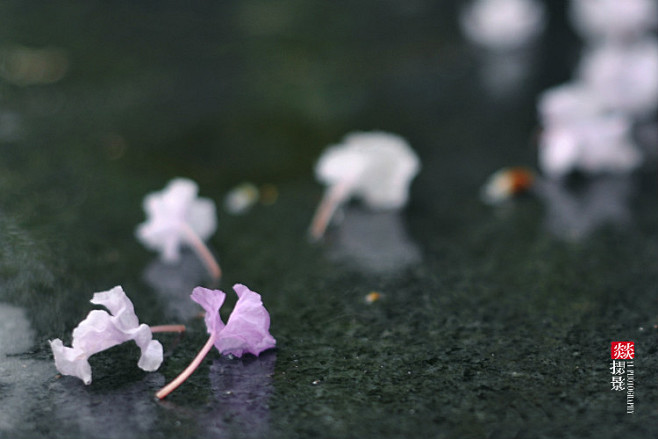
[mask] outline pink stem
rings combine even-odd
[[[186,329],[185,325],[179,325],[173,324],[171,325],[163,325],[151,326],[150,328],[152,333],[175,332],[180,333],[185,331]]]
[[[163,399],[185,381],[197,368],[213,346],[214,345],[215,337],[214,332],[194,359],[181,374],[155,394],[158,399]]]
[[[217,280],[221,277],[222,273],[221,269],[219,265],[209,249],[203,241],[194,231],[194,230],[186,224],[184,226],[184,232],[190,243],[192,248],[204,264],[210,273],[213,279]]]
[[[311,238],[316,241],[322,238],[329,223],[339,205],[344,202],[348,195],[352,185],[348,183],[339,183],[328,188],[320,204],[317,209],[311,224],[310,231]]]

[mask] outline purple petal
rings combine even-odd
[[[212,290],[201,287],[195,287],[191,296],[192,300],[202,306],[206,312],[204,319],[207,327],[208,333],[217,335],[223,330],[225,326],[220,317],[219,311],[225,299],[226,295],[220,290]]]
[[[246,353],[258,355],[263,351],[275,347],[276,341],[269,332],[270,322],[270,317],[268,312],[262,304],[261,296],[243,285],[237,284],[233,287],[239,299],[225,327],[219,334],[215,343],[216,348],[223,354],[229,354],[240,357]]]

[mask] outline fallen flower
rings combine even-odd
[[[56,368],[63,375],[69,375],[78,377],[88,386],[92,381],[92,373],[88,358],[94,354],[133,339],[141,350],[141,356],[137,366],[146,371],[154,371],[158,369],[163,359],[163,347],[158,341],[152,339],[152,332],[148,325],[144,324],[140,325],[131,302],[120,285],[107,291],[95,293],[90,303],[103,306],[111,312],[103,310],[93,310],[88,315],[73,331],[72,347],[65,347],[60,339],[53,339],[50,343],[54,356]],[[164,332],[161,327],[159,332]]]
[[[545,26],[545,15],[543,3],[533,0],[477,0],[470,3],[462,12],[460,18],[460,24],[465,34],[470,40],[487,48],[504,51],[517,49],[526,45],[539,35]]]
[[[162,399],[174,390],[192,374],[214,345],[220,353],[241,357],[247,352],[257,356],[264,351],[275,347],[276,341],[269,332],[270,322],[270,316],[262,303],[261,296],[244,285],[237,284],[233,287],[239,299],[225,326],[220,317],[219,311],[226,297],[225,293],[219,290],[212,290],[201,287],[194,288],[191,298],[206,310],[205,321],[210,337],[204,346],[186,369],[176,378],[156,394],[157,399]]]
[[[571,0],[570,5],[570,15],[574,26],[581,35],[588,39],[596,41],[614,41],[631,40],[656,28],[658,24],[658,3],[654,0]]]
[[[642,118],[651,115],[658,107],[658,39],[651,37],[647,37],[636,42],[628,44],[603,44],[589,50],[581,60],[579,67],[579,76],[597,95],[608,109],[621,112],[626,115]]]
[[[315,171],[317,179],[328,186],[323,199],[316,211],[310,230],[311,237],[316,240],[321,238],[335,211],[352,197],[360,198],[371,209],[399,209],[407,203],[410,182],[420,170],[420,163],[416,154],[402,137],[384,132],[355,132],[347,135],[341,144],[330,146],[321,156],[316,165]]]
[[[160,252],[162,259],[167,262],[179,261],[181,245],[186,244],[195,251],[209,271],[214,280],[221,276],[221,270],[217,262],[204,241],[210,237],[216,230],[216,209],[213,201],[205,198],[197,198],[198,187],[195,182],[188,179],[176,178],[170,182],[163,191],[148,194],[144,199],[143,206],[148,218],[145,222],[139,225],[136,231],[136,236],[146,247]]]
[[[621,114],[609,112],[598,95],[591,87],[581,83],[572,83],[552,88],[543,93],[539,100],[538,107],[543,128],[539,141],[539,164],[544,174],[551,178],[561,178],[573,171],[579,170],[589,174],[612,173],[627,173],[638,167],[642,161],[642,156],[631,135],[632,124],[628,118]]]

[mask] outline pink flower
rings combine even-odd
[[[200,287],[195,288],[191,296],[192,300],[200,304],[206,311],[205,321],[209,334],[214,335],[215,339],[214,345],[220,353],[241,357],[247,352],[257,356],[263,351],[274,347],[276,342],[269,332],[270,320],[269,314],[262,304],[261,296],[240,283],[233,287],[239,299],[225,326],[219,316],[219,310],[224,301],[225,293],[219,290],[211,290]]]
[[[141,350],[141,356],[137,366],[146,371],[154,371],[158,369],[163,359],[163,347],[158,341],[152,339],[152,330],[145,324],[140,324],[134,312],[133,305],[121,287],[117,286],[108,291],[95,293],[90,303],[106,307],[110,312],[102,310],[93,310],[88,315],[73,331],[72,347],[65,347],[60,339],[49,341],[53,352],[57,370],[63,375],[69,375],[79,377],[87,385],[92,382],[92,373],[88,358],[94,354],[133,339]]]
[[[260,295],[241,284],[236,284],[233,288],[238,296],[238,301],[226,324],[223,323],[219,314],[219,310],[223,304],[226,296],[221,290],[212,290],[201,287],[194,288],[191,298],[205,309],[205,323],[210,337],[202,349],[189,366],[175,379],[156,394],[159,399],[164,398],[187,379],[193,372],[214,345],[220,353],[241,357],[247,352],[257,356],[264,351],[275,347],[276,341],[269,332],[270,322],[270,315],[263,305]]]

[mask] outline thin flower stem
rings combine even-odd
[[[194,230],[186,224],[184,226],[184,232],[190,243],[192,248],[204,264],[215,281],[218,280],[222,274],[221,268],[213,255],[207,246],[199,236],[194,231]]]
[[[208,340],[201,350],[187,368],[171,382],[155,394],[158,399],[163,399],[170,393],[183,383],[197,368],[213,346],[215,339],[215,335],[214,333],[210,335]]]
[[[185,325],[180,325],[172,324],[170,325],[161,325],[151,326],[150,328],[152,333],[174,332],[181,333],[185,331],[186,329]]]
[[[352,185],[348,183],[340,183],[328,188],[320,204],[317,209],[311,224],[310,233],[312,240],[316,241],[322,238],[329,223],[335,212],[340,204],[345,201]]]

